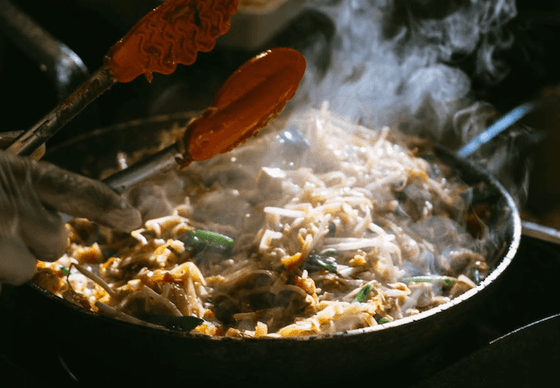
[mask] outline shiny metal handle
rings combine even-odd
[[[107,66],[103,66],[69,96],[65,100],[60,103],[49,113],[40,120],[31,128],[26,131],[16,138],[12,144],[7,148],[6,151],[25,156],[30,155],[56,133],[73,118],[101,94],[117,82],[112,76],[110,71]]]
[[[118,172],[103,180],[108,185],[119,194],[124,192],[129,188],[143,181],[175,168],[183,164],[183,156],[177,143],[172,145],[131,166],[124,170]]]

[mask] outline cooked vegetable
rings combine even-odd
[[[227,236],[204,230],[198,230],[194,231],[188,231],[178,239],[185,243],[188,249],[192,250],[193,255],[205,251],[216,252],[225,255],[229,255],[233,248],[234,240]]]
[[[311,271],[323,269],[336,274],[337,269],[337,265],[336,260],[333,256],[337,254],[336,250],[330,249],[331,250],[326,250],[318,254],[312,254],[308,256],[302,264],[304,269]]]
[[[373,287],[369,284],[363,286],[358,293],[354,299],[355,302],[363,303],[364,302],[367,300],[368,296],[371,291]]]
[[[63,275],[68,276],[70,273],[70,271],[68,267],[63,265],[62,265],[59,267],[60,269],[63,274]]]

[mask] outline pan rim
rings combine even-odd
[[[143,330],[154,335],[163,335],[184,338],[192,338],[208,340],[209,343],[217,341],[241,341],[245,342],[262,341],[290,342],[297,341],[320,341],[349,335],[353,336],[368,335],[384,331],[388,329],[401,328],[444,312],[464,302],[470,301],[482,291],[494,285],[496,280],[503,274],[510,265],[516,255],[521,241],[522,229],[522,222],[518,207],[512,196],[492,174],[481,166],[455,154],[451,151],[442,147],[436,147],[436,150],[453,157],[484,178],[482,180],[496,187],[505,201],[504,206],[509,209],[512,226],[509,244],[506,252],[501,254],[496,266],[480,284],[457,297],[447,302],[418,314],[393,321],[363,328],[332,333],[289,337],[237,337],[211,336],[199,333],[187,333],[163,328],[155,328],[124,321],[87,310],[53,294],[32,282],[27,284],[32,290],[65,307],[70,308],[76,312],[90,318],[105,321],[110,325],[115,324],[138,330]],[[72,139],[72,143],[81,141],[85,138],[117,129],[124,129],[142,124],[167,123],[178,122],[196,117],[195,111],[156,116],[146,119],[135,120],[102,128],[78,138]]]

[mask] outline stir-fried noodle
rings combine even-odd
[[[472,288],[486,275],[487,267],[481,241],[466,232],[464,222],[467,206],[466,186],[443,176],[440,168],[428,157],[417,157],[413,143],[410,149],[389,139],[395,136],[388,128],[372,131],[329,113],[326,105],[322,111],[309,111],[276,121],[261,135],[229,153],[189,167],[161,184],[165,196],[181,199],[171,214],[147,221],[144,227],[128,236],[115,236],[82,219],[69,223],[70,239],[67,253],[55,263],[39,263],[36,281],[54,293],[94,311],[138,323],[149,321],[145,316],[188,316],[202,319],[192,332],[220,336],[294,336],[330,333],[367,327],[417,314],[446,302]]]

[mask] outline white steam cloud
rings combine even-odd
[[[474,77],[489,85],[498,82],[508,74],[508,65],[498,55],[514,44],[506,25],[517,15],[515,0],[343,0],[327,2],[314,2],[317,8],[331,17],[336,27],[331,63],[325,74],[310,69],[302,86],[306,99],[315,107],[328,100],[330,109],[366,126],[377,127],[388,125],[407,133],[429,137],[453,149],[465,144],[486,128],[498,114],[489,104],[475,100],[471,88],[471,81]],[[477,154],[474,159],[490,168],[499,175],[508,170],[510,165],[522,163],[524,169],[529,169],[529,163],[521,159],[517,150],[503,149],[499,161],[495,157],[488,163],[489,155]],[[497,176],[508,182],[506,186],[524,201],[528,178],[527,174],[521,174],[522,178],[512,181],[511,177]]]
[[[513,40],[503,27],[516,15],[515,1],[511,0],[469,0],[459,1],[443,0],[439,1],[421,0],[344,0],[333,6],[318,5],[320,10],[329,14],[336,24],[337,32],[331,67],[327,73],[318,83],[308,82],[309,97],[313,105],[318,106],[325,100],[329,101],[331,109],[356,121],[375,126],[390,125],[406,116],[406,131],[412,124],[416,131],[425,132],[422,123],[412,117],[425,115],[427,108],[431,109],[429,120],[431,134],[438,140],[442,139],[445,131],[452,123],[452,116],[457,110],[470,104],[471,76],[483,77],[489,82],[497,82],[507,74],[507,66],[497,59],[496,53],[511,46]],[[466,57],[474,57],[473,74],[468,74],[452,64]]]

